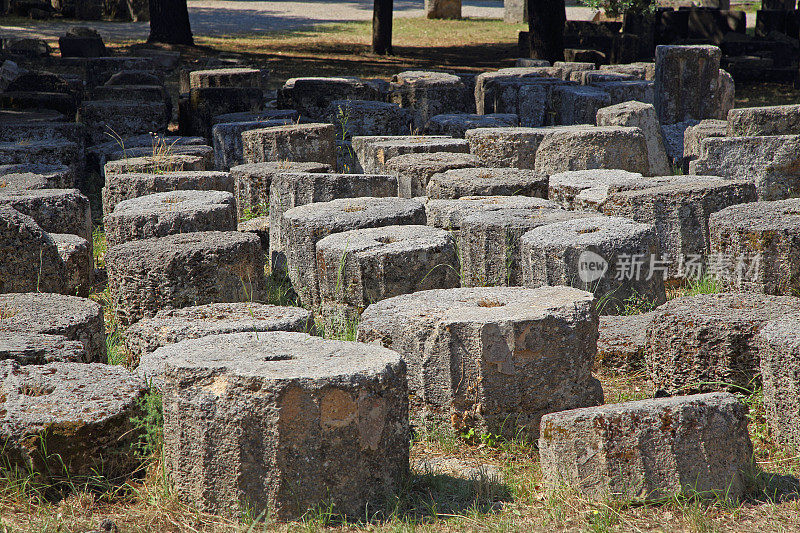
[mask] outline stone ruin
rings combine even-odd
[[[658,499],[677,493],[744,498],[753,455],[744,403],[729,393],[761,381],[770,425],[782,444],[799,447],[800,203],[800,105],[733,109],[733,84],[719,47],[659,45],[653,63],[633,63],[598,69],[593,62],[531,63],[476,75],[407,71],[386,80],[314,77],[289,79],[273,97],[262,69],[230,64],[177,72],[174,55],[108,56],[94,34],[75,30],[63,36],[59,75],[5,61],[2,70],[0,149],[0,433],[11,465],[50,476],[54,468],[40,442],[45,432],[72,477],[96,471],[123,478],[133,473],[129,450],[139,436],[131,423],[149,386],[163,393],[165,462],[178,495],[205,511],[233,515],[245,504],[291,521],[312,507],[332,504],[339,513],[361,517],[399,487],[409,470],[410,428],[432,423],[463,430],[537,439],[546,486],[568,482],[588,498]],[[666,397],[608,405],[594,368],[645,372]],[[698,264],[732,290],[667,300],[667,289],[697,272]],[[122,346],[130,368],[109,364],[103,311],[124,331]],[[314,321],[353,323],[357,343],[315,337]],[[271,285],[290,282],[304,308],[267,304]],[[106,309],[85,296],[108,286]],[[180,76],[180,95],[169,94],[164,77]],[[52,428],[75,427],[80,439]],[[93,238],[101,223],[106,241]],[[644,301],[647,313],[630,312]]]

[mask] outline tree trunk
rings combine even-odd
[[[149,0],[150,18],[150,34],[147,42],[154,42],[172,44],[194,45],[188,13],[187,0]]]
[[[388,54],[392,54],[392,30],[393,0],[374,0],[373,20],[372,49],[374,53],[382,55]]]
[[[565,0],[528,0],[528,18],[530,38],[531,58],[549,60],[551,63],[564,60],[564,30],[566,19]]]

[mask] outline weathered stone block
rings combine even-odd
[[[600,317],[599,334],[597,345],[597,366],[609,368],[622,372],[638,372],[643,370],[645,366],[644,355],[646,340],[646,330],[653,318],[654,311],[639,314],[623,315],[606,315]]]
[[[674,394],[729,389],[733,391],[748,390],[757,384],[759,369],[759,359],[755,338],[762,327],[769,321],[800,310],[800,298],[742,293],[722,293],[677,298],[668,302],[657,309],[647,332],[645,355],[648,371],[655,387]]]
[[[332,100],[324,113],[323,118],[337,127],[337,134],[347,139],[356,136],[389,135],[400,135],[412,133],[412,118],[410,112],[396,104],[370,100]]]
[[[122,137],[153,132],[161,133],[166,132],[169,120],[167,116],[165,103],[161,101],[146,102],[121,100],[98,100],[94,101],[84,101],[78,109],[77,120],[86,126],[90,144],[99,144],[108,141],[111,135],[118,135]]]
[[[639,128],[602,126],[558,131],[547,134],[536,151],[535,171],[549,175],[569,170],[601,169],[618,169],[648,174],[650,170],[645,136]]]
[[[428,225],[452,231],[457,234],[464,219],[469,216],[478,212],[499,211],[510,209],[527,209],[535,211],[544,208],[556,210],[559,206],[554,202],[535,197],[515,196],[473,196],[454,199],[433,199],[428,201],[425,206]]]
[[[233,192],[234,188],[233,181],[229,173],[212,171],[183,171],[181,172],[151,173],[127,173],[111,174],[106,176],[106,184],[102,191],[103,213],[111,213],[119,202],[130,199],[150,194],[181,190],[201,190]]]
[[[331,506],[344,515],[360,516],[384,504],[384,499],[396,491],[409,470],[409,443],[408,406],[405,366],[398,354],[378,346],[321,339],[300,333],[275,332],[271,333],[238,333],[188,340],[158,349],[155,354],[165,359],[164,426],[164,460],[177,492],[204,511],[237,516],[244,505],[258,513],[268,512],[282,520],[301,518],[309,509]]]
[[[327,236],[316,243],[316,265],[319,282],[320,298],[323,312],[333,317],[343,315],[358,316],[359,312],[372,303],[403,294],[408,294],[424,290],[451,288],[459,286],[458,261],[455,239],[445,230],[424,226],[408,225],[352,230]]]
[[[147,389],[145,382],[121,366],[104,364],[58,363],[21,366],[12,361],[0,362],[0,395],[3,399],[0,420],[0,438],[4,443],[4,458],[10,467],[37,474],[54,483],[67,479],[74,483],[104,475],[108,481],[127,477],[140,467],[140,461],[134,451],[142,431],[130,418],[142,415],[140,401]]]
[[[735,285],[745,292],[756,292],[768,294],[800,296],[800,199],[789,199],[780,201],[747,203],[728,207],[711,215],[709,222],[711,256],[723,260],[714,273],[720,278]]]
[[[0,331],[7,333],[20,333],[40,335],[57,335],[67,340],[80,342],[83,347],[83,356],[80,362],[106,362],[106,342],[102,307],[89,299],[56,294],[31,292],[0,295]]]
[[[747,136],[795,135],[800,134],[800,104],[732,109],[727,113],[727,137]]]
[[[65,287],[64,266],[55,243],[50,235],[42,230],[40,226],[30,217],[19,212],[7,205],[0,205],[0,234],[2,238],[0,246],[0,293],[13,293],[42,291],[56,293],[63,292]]]
[[[288,274],[294,288],[305,305],[316,305],[320,304],[318,278],[316,264],[316,243],[326,236],[350,230],[399,225],[412,225],[425,224],[425,209],[422,203],[413,199],[362,197],[358,198],[342,198],[326,202],[314,203],[292,208],[283,213],[281,221],[282,243],[286,257]]]
[[[245,163],[258,163],[271,161],[312,162],[336,166],[336,158],[335,127],[331,124],[323,124],[311,123],[264,128],[246,131],[242,133],[244,159]]]
[[[659,245],[655,227],[619,217],[593,217],[550,224],[533,229],[522,236],[520,241],[523,285],[529,287],[556,285],[572,286],[593,293],[599,302],[598,311],[602,314],[626,314],[628,308],[642,302],[655,306],[666,302],[663,276],[631,273],[630,277],[624,270],[629,258],[640,256],[648,259],[659,256]]]
[[[291,120],[285,119],[253,121],[244,122],[218,123],[213,126],[211,135],[213,145],[215,165],[215,169],[226,171],[233,166],[244,164],[244,154],[242,138],[242,133],[250,130],[280,126],[284,126],[293,124]]]
[[[64,266],[64,293],[73,295],[88,296],[93,287],[94,269],[94,260],[92,248],[92,244],[84,238],[73,234],[61,234],[51,233],[50,237],[56,245],[60,257]]]
[[[289,162],[265,162],[263,163],[253,163],[235,166],[230,169],[230,175],[234,182],[237,211],[238,217],[242,218],[246,211],[250,216],[269,215],[269,191],[274,176],[281,173],[330,173],[331,167],[327,165],[310,162],[303,163]]]
[[[237,67],[233,68],[225,68],[191,71],[189,74],[189,80],[190,88],[234,87],[265,88],[268,77],[268,73],[258,69],[242,67]]]
[[[461,113],[455,114],[447,114],[437,115],[430,118],[425,127],[426,133],[430,134],[451,136],[457,138],[464,138],[467,130],[478,128],[509,127],[515,127],[519,125],[519,119],[516,114],[506,113],[496,113],[484,115]]]
[[[595,501],[603,501],[609,497],[624,500],[662,500],[676,495],[699,496],[713,499],[720,498],[734,502],[746,496],[749,478],[753,475],[752,445],[747,428],[747,407],[732,394],[713,393],[700,395],[636,401],[549,414],[542,417],[539,450],[545,484],[553,490],[565,482],[575,488],[582,496]]]
[[[382,100],[380,92],[375,85],[354,77],[300,77],[302,78],[289,78],[278,92],[277,101],[278,108],[285,109],[295,109],[303,116],[313,119],[325,119],[327,110],[332,101],[349,100]]]
[[[537,227],[567,220],[589,216],[583,213],[566,211],[561,209],[539,208],[541,209],[510,209],[479,212],[469,215],[461,221],[459,235],[459,250],[461,254],[461,282],[463,287],[496,286],[518,286],[523,284],[523,271],[520,240],[523,234]]]
[[[128,242],[109,249],[105,257],[109,282],[119,321],[126,325],[155,315],[159,310],[178,308],[217,302],[259,301],[265,288],[264,257],[258,236],[235,231],[227,232],[215,232],[188,233]]]
[[[713,97],[716,89],[720,70],[721,51],[718,47],[705,45],[683,46],[674,46],[658,45],[656,49],[656,60],[654,93],[655,105],[661,124],[673,124],[691,119],[700,120],[708,118],[719,118]]]
[[[426,189],[428,197],[432,199],[455,199],[465,196],[528,196],[546,198],[548,191],[548,177],[531,170],[508,168],[463,168],[449,170],[432,175]]]
[[[596,115],[600,109],[612,104],[610,96],[605,90],[599,88],[586,86],[560,86],[553,89],[550,101],[551,108],[554,115],[552,119],[555,124],[567,125],[588,124],[594,125]]]
[[[450,152],[433,152],[431,153],[415,153],[396,156],[388,160],[385,165],[386,173],[397,174],[398,184],[398,195],[403,198],[414,198],[426,195],[426,188],[431,177],[435,174],[453,169],[460,169],[480,166],[480,160],[475,156],[470,154]]]
[[[316,202],[326,202],[340,198],[373,197],[386,197],[391,198],[397,196],[397,177],[387,175],[357,174],[337,174],[298,172],[275,173],[270,187],[269,208],[270,230],[270,263],[273,276],[282,276],[286,274],[286,261],[284,246],[283,214],[291,208]]]
[[[462,288],[425,291],[384,300],[368,307],[362,315],[358,330],[358,339],[363,342],[376,341],[400,353],[408,366],[408,383],[414,417],[445,419],[457,430],[470,426],[479,431],[512,436],[521,433],[538,437],[539,419],[545,413],[602,403],[603,394],[599,382],[591,376],[597,336],[597,319],[593,298],[589,293],[566,287],[546,287],[537,289],[495,288]]]
[[[185,190],[156,193],[126,200],[118,203],[112,212],[104,215],[104,225],[108,247],[112,247],[131,241],[194,232],[217,231],[233,231],[237,229],[234,197],[230,192]]]
[[[387,172],[386,163],[392,158],[407,154],[444,152],[459,153],[469,153],[469,143],[462,139],[427,137],[407,136],[396,139],[379,141],[367,145],[362,160],[359,153],[360,165],[366,173],[383,173]]]
[[[636,127],[642,130],[645,137],[649,167],[648,176],[663,176],[672,174],[667,157],[662,131],[653,105],[639,102],[626,102],[598,110],[596,114],[596,121],[598,126],[615,126]]]
[[[205,305],[158,311],[153,318],[144,319],[134,324],[126,330],[124,338],[125,346],[132,356],[140,361],[139,371],[146,374],[159,377],[163,370],[163,359],[148,357],[159,348],[185,340],[221,334],[246,332],[257,333],[275,331],[306,331],[311,321],[311,313],[303,308],[295,307],[284,307],[248,302],[243,303],[214,303]]]
[[[423,129],[430,118],[439,114],[468,112],[467,100],[469,96],[466,86],[460,77],[442,72],[412,71],[404,71],[394,76],[390,101],[411,110],[413,114],[414,128]]]

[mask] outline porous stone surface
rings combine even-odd
[[[746,136],[795,135],[800,133],[800,104],[742,108],[731,109],[727,115],[727,135],[731,137]]]
[[[160,137],[153,137],[157,140],[147,146],[139,146],[127,147],[121,150],[105,152],[106,161],[112,161],[145,157],[152,157],[151,171],[158,172],[164,172],[176,170],[180,170],[180,165],[189,164],[197,168],[201,164],[210,169],[214,169],[214,149],[210,146],[202,144],[179,144],[169,147],[169,141]],[[174,160],[164,159],[169,156],[196,156],[202,158],[203,163],[198,163],[192,159]]]
[[[50,233],[65,233],[77,235],[91,242],[92,236],[92,220],[89,200],[76,189],[41,189],[37,190],[13,191],[0,192],[0,203],[11,207],[20,212],[33,218],[42,229]]]
[[[466,153],[435,152],[431,153],[414,153],[396,156],[386,161],[385,172],[397,175],[399,196],[403,198],[413,198],[425,195],[428,182],[433,175],[453,169],[468,168],[480,166],[480,162],[476,156]]]
[[[663,276],[625,272],[625,267],[630,258],[639,256],[648,259],[659,254],[659,245],[655,227],[649,224],[638,223],[626,218],[600,216],[560,222],[536,228],[524,234],[520,241],[523,284],[528,287],[555,285],[572,286],[593,293],[600,303],[598,311],[602,314],[625,314],[632,301],[643,300],[653,305],[660,305],[666,301]]]
[[[259,239],[256,235],[236,231],[224,232],[213,231],[172,235],[128,242],[109,249],[105,258],[110,289],[113,295],[119,321],[125,325],[153,316],[162,309],[172,309],[219,302],[259,301],[265,288],[264,257]]]
[[[162,174],[138,173],[115,174],[106,176],[106,184],[102,191],[103,207],[103,213],[111,213],[119,202],[130,199],[152,194],[173,191],[180,191],[190,190],[234,192],[234,184],[231,176],[228,172],[208,171],[183,171],[179,172],[167,172]]]
[[[468,111],[467,102],[469,98],[467,87],[460,77],[453,74],[438,72],[416,71],[405,71],[394,76],[392,80],[393,84],[389,100],[405,108],[410,109],[413,115],[414,127],[418,129],[424,128],[430,118],[437,115],[464,112]]]
[[[0,192],[4,189],[48,189],[71,188],[75,186],[75,177],[67,166],[61,165],[17,164],[11,165],[0,165]]]
[[[772,202],[755,202],[731,206],[711,215],[709,222],[711,256],[728,258],[728,262],[715,272],[721,279],[731,282],[745,292],[756,292],[768,294],[796,296],[800,294],[800,199],[790,199]],[[744,262],[737,267],[737,261],[741,258]]]
[[[107,179],[110,175],[122,174],[135,174],[140,173],[161,174],[173,172],[204,171],[213,171],[213,150],[210,157],[199,155],[179,154],[133,157],[107,161],[104,167],[104,173]]]
[[[463,287],[498,286],[518,286],[523,284],[523,268],[520,239],[527,232],[537,227],[573,219],[590,216],[583,213],[543,207],[538,209],[508,209],[477,212],[467,216],[461,220],[459,234],[459,251],[461,255],[461,283]]]
[[[622,500],[658,500],[679,495],[689,495],[735,502],[745,497],[753,470],[752,445],[747,428],[747,407],[731,393],[712,393],[699,395],[652,399],[579,409],[549,414],[542,417],[539,451],[545,485],[554,489],[566,483],[590,500],[603,501],[609,497]]]
[[[17,211],[9,206],[0,204],[0,278],[0,293],[15,293],[41,290],[45,292],[64,292],[64,266],[52,237],[41,229],[32,218]]]
[[[777,441],[785,446],[800,450],[800,376],[800,315],[791,315],[768,322],[762,329],[756,338],[756,345],[759,355],[765,405],[768,423]]]
[[[242,133],[244,163],[256,163],[272,161],[315,162],[336,168],[336,145],[335,141],[336,127],[331,124],[310,123],[264,128],[246,131]]]
[[[684,132],[683,145],[683,156],[685,159],[692,160],[699,157],[701,152],[701,146],[704,139],[712,137],[725,137],[727,133],[728,124],[726,120],[706,119],[693,126],[688,127]]]
[[[258,236],[260,240],[263,249],[266,254],[269,254],[269,237],[270,225],[268,216],[254,218],[237,223],[237,230],[241,232],[247,232],[252,233]]]
[[[140,461],[133,451],[142,431],[130,418],[143,415],[139,400],[146,391],[145,382],[121,366],[115,365],[60,362],[41,365],[20,365],[15,361],[0,361],[0,437],[4,444],[4,458],[10,467],[38,474],[46,479],[80,481],[101,475],[110,480],[122,478],[131,474],[140,466]]]
[[[60,257],[64,266],[64,293],[73,295],[88,296],[92,289],[94,276],[94,259],[91,243],[82,237],[72,234],[61,234],[51,233],[50,237],[56,245]]]
[[[302,77],[288,79],[277,93],[277,108],[286,109],[296,109],[301,115],[314,119],[326,119],[326,112],[331,102],[343,100],[380,100],[380,92],[371,84],[355,77]]]
[[[282,243],[286,256],[288,274],[294,288],[304,304],[319,304],[319,288],[316,264],[316,244],[326,236],[351,230],[397,225],[414,225],[425,224],[426,218],[424,204],[414,199],[360,197],[358,198],[344,198],[298,206],[284,212],[281,221]]]
[[[600,317],[597,347],[597,366],[613,369],[620,372],[635,372],[643,370],[645,366],[644,356],[647,328],[654,317],[654,311],[644,313],[625,315],[606,315]]]
[[[230,192],[182,190],[151,194],[119,202],[111,213],[104,215],[104,223],[107,245],[111,247],[130,241],[184,233],[210,231],[233,231],[237,229],[234,197]]]
[[[658,45],[656,49],[656,61],[654,83],[655,107],[661,124],[673,124],[691,119],[700,120],[708,118],[724,118],[717,116],[714,98],[710,98],[716,91],[720,69],[721,51],[718,47],[705,45],[683,46],[674,46]]]
[[[108,131],[113,131],[122,136],[145,134],[149,132],[165,132],[168,125],[165,101],[146,102],[125,100],[96,100],[85,101],[80,105],[77,115],[77,121],[86,125],[90,144],[98,144],[108,141]]]
[[[46,140],[17,143],[11,142],[0,142],[0,165],[17,164],[27,164],[33,162],[44,165],[63,165],[69,167],[74,177],[82,167],[84,158],[79,145],[74,142],[63,140]]]
[[[287,172],[274,174],[270,188],[269,218],[270,222],[270,264],[274,275],[286,275],[286,259],[284,251],[284,243],[283,214],[291,208],[316,202],[326,202],[341,198],[372,197],[397,197],[397,177],[388,175],[360,174],[339,174]]]
[[[595,87],[585,86],[564,85],[553,88],[549,105],[553,112],[552,123],[564,125],[589,124],[594,125],[596,116],[599,110],[612,104],[610,96],[607,91]]]
[[[360,173],[366,172],[364,166],[366,163],[369,153],[371,158],[372,145],[379,142],[394,140],[422,139],[423,137],[419,136],[391,135],[373,135],[371,136],[355,136],[350,139],[350,147],[354,154],[351,162],[352,166],[351,172]],[[437,136],[429,135],[424,137],[429,140],[440,139],[446,140],[451,138],[446,136]]]
[[[738,181],[727,181],[707,180],[687,183],[675,183],[645,189],[625,190],[610,195],[603,205],[602,210],[605,215],[630,218],[638,222],[655,225],[658,236],[660,249],[664,259],[669,261],[668,277],[675,278],[681,273],[683,261],[697,256],[706,257],[710,249],[709,229],[708,225],[710,215],[729,206],[756,200],[755,187],[750,183]]]
[[[366,148],[363,159],[360,164],[365,173],[387,173],[386,163],[392,158],[406,154],[443,152],[464,153],[469,153],[469,144],[462,139],[443,138],[437,137],[408,136],[400,138],[380,141],[369,144]]]
[[[668,161],[662,132],[654,106],[647,103],[631,101],[599,109],[596,114],[596,122],[598,126],[614,126],[637,127],[641,129],[645,137],[650,171],[646,174],[652,176],[661,176],[671,174],[671,169]]]
[[[464,135],[470,146],[470,152],[478,157],[485,167],[511,167],[523,169],[534,169],[536,152],[544,136],[544,131],[539,128],[508,127],[504,128],[480,128],[467,131]]]
[[[451,199],[429,200],[425,206],[428,225],[456,232],[460,229],[463,220],[468,216],[481,212],[500,211],[510,209],[527,209],[536,211],[543,208],[558,209],[558,204],[547,200],[535,197],[513,196],[473,196]]]
[[[55,362],[83,362],[88,359],[83,345],[80,341],[68,340],[65,336],[20,332],[8,332],[4,331],[0,337],[0,360],[11,360],[21,365],[34,364],[40,365]]]
[[[238,87],[193,87],[189,89],[188,99],[179,104],[179,111],[178,115],[180,131],[185,134],[198,135],[207,139],[211,137],[213,118],[218,115],[237,112],[260,112],[264,106],[264,93],[260,87]]]
[[[307,310],[297,307],[286,307],[248,302],[238,303],[215,303],[178,309],[160,310],[154,317],[144,319],[134,324],[126,330],[124,341],[126,347],[131,354],[140,361],[139,370],[150,377],[161,376],[163,359],[147,358],[158,348],[184,340],[229,333],[252,332],[257,333],[273,331],[306,331],[311,319],[311,313]]]
[[[327,236],[316,243],[316,265],[319,282],[320,299],[323,310],[333,317],[340,313],[353,315],[375,302],[396,296],[431,289],[453,288],[459,286],[458,261],[455,241],[447,230],[417,225],[408,225],[352,230]]]
[[[548,198],[567,209],[577,209],[589,207],[589,198],[598,196],[603,193],[607,196],[609,190],[616,187],[624,187],[630,185],[633,189],[637,183],[645,181],[642,174],[616,169],[593,169],[561,172],[551,175],[548,182]]]
[[[427,133],[432,134],[446,135],[458,138],[464,138],[466,130],[481,128],[506,127],[514,127],[519,125],[519,118],[516,114],[510,113],[493,113],[482,115],[463,113],[458,113],[454,114],[444,114],[431,117],[428,121],[425,128]]]
[[[86,298],[56,294],[31,292],[0,295],[0,333],[15,333],[53,335],[64,337],[67,341],[77,341],[82,344],[84,352],[83,362],[106,362],[106,347],[103,315],[101,306]]]
[[[690,174],[701,174],[722,176],[728,179],[742,179],[752,181],[757,189],[759,200],[771,201],[794,197],[800,189],[800,134],[780,136],[737,137],[718,137],[705,139],[702,143],[699,157],[690,163],[689,168]]]
[[[597,336],[597,316],[591,294],[567,287],[547,287],[536,289],[495,287],[491,288],[461,288],[424,291],[388,299],[369,306],[362,315],[358,330],[358,339],[363,342],[378,342],[400,353],[408,366],[408,381],[414,418],[446,419],[457,430],[469,427],[496,434],[513,435],[521,432],[538,437],[539,421],[544,413],[601,404],[603,395],[600,383],[591,376]]]
[[[215,168],[219,170],[227,170],[234,166],[244,164],[243,142],[241,134],[246,131],[263,128],[292,125],[293,121],[286,119],[276,119],[268,120],[241,122],[218,123],[213,126],[211,132],[214,154]]]
[[[408,402],[405,365],[398,354],[379,346],[321,339],[300,333],[276,332],[268,333],[236,333],[187,340],[158,349],[154,355],[164,359],[164,460],[177,492],[204,511],[236,517],[244,505],[258,513],[268,512],[280,520],[301,518],[308,509],[331,506],[344,515],[359,516],[384,504],[383,500],[396,491],[409,470],[409,447]]]
[[[734,391],[753,387],[759,372],[759,357],[754,338],[766,322],[800,310],[800,298],[743,293],[721,293],[675,298],[658,308],[648,329],[645,356],[648,371],[655,386],[670,393],[681,393],[730,389]]]
[[[242,67],[229,68],[191,71],[189,74],[189,84],[191,88],[224,87],[252,87],[263,88],[266,80],[265,73],[258,69]]]
[[[535,171],[548,175],[570,170],[599,169],[620,169],[648,175],[650,170],[646,140],[641,129],[630,127],[599,126],[590,128],[578,128],[553,132],[545,136],[536,150]]]
[[[546,198],[548,193],[548,177],[531,170],[508,168],[467,168],[447,170],[431,176],[426,189],[427,197],[433,199],[455,199],[465,196],[526,196]]]
[[[269,192],[273,177],[281,173],[328,173],[332,168],[328,165],[310,162],[265,162],[261,163],[253,163],[235,166],[230,169],[230,174],[234,184],[237,212],[239,219],[247,212],[252,216],[267,215],[269,210]]]
[[[348,139],[354,136],[390,135],[403,135],[412,131],[412,117],[408,109],[403,109],[398,104],[369,100],[333,100],[325,111],[325,119],[338,127],[338,133]]]

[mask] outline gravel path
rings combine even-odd
[[[194,35],[211,36],[243,34],[300,29],[323,23],[372,20],[373,0],[352,0],[348,1],[328,0],[293,1],[199,0],[189,0],[188,4],[192,28]],[[76,25],[87,25],[96,28],[106,41],[145,40],[149,32],[149,23],[133,23],[82,21],[31,21],[23,27],[0,24],[0,35],[37,37],[52,41],[65,32],[68,27]],[[464,17],[501,19],[503,15],[502,3],[496,0],[464,0],[462,13]],[[394,17],[424,17],[423,0],[394,0]],[[594,11],[583,7],[567,7],[568,17],[572,20],[589,20],[593,15]]]

